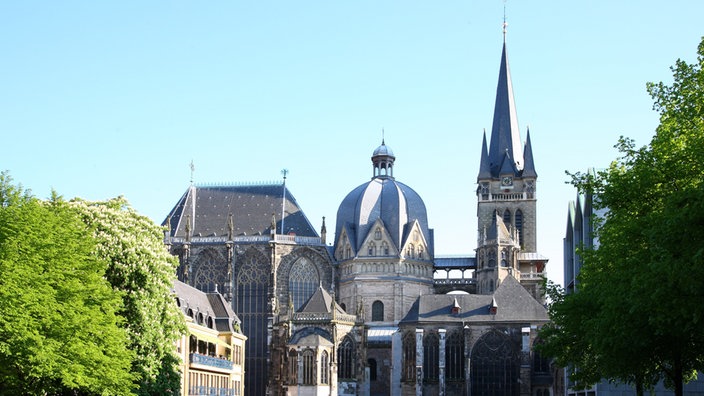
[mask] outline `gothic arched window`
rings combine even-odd
[[[511,342],[508,336],[496,330],[493,330],[479,338],[472,351],[471,358],[471,387],[473,396],[493,395],[498,396],[517,396],[519,392],[519,359],[515,344]]]
[[[194,266],[193,286],[200,290],[207,292],[211,292],[217,289],[223,293],[226,287],[229,287],[230,281],[227,275],[227,261],[224,256],[214,249],[209,248],[202,252],[198,257]]]
[[[308,349],[303,352],[302,356],[303,360],[303,385],[315,385],[316,383],[315,357],[313,350]]]
[[[390,255],[389,254],[389,246],[386,241],[382,242],[382,246],[383,254],[386,256]]]
[[[247,344],[248,352],[245,357],[245,364],[247,368],[245,380],[252,394],[265,394],[266,382],[261,379],[266,378],[268,363],[267,324],[268,304],[267,297],[269,289],[269,273],[270,263],[266,256],[250,249],[237,261],[242,265],[237,271],[236,279],[235,310],[240,318],[242,325],[242,332],[248,337]]]
[[[523,215],[521,210],[519,209],[520,210],[516,210],[515,217],[515,226],[518,232],[519,239],[519,243],[522,247],[523,243]]]
[[[403,336],[402,347],[403,362],[402,371],[402,380],[407,382],[414,383],[415,381],[415,367],[416,359],[415,340],[415,336],[412,332],[408,332]]]
[[[502,249],[501,252],[501,266],[504,267],[508,267],[508,256],[507,251],[506,249]]]
[[[356,356],[353,341],[349,337],[345,337],[338,349],[338,366],[339,364],[338,375],[338,379],[354,379],[356,374],[354,369],[355,367]]]
[[[384,319],[384,303],[378,300],[373,302],[372,307],[372,321],[383,321]]]
[[[439,340],[437,334],[433,333],[429,333],[424,337],[423,344],[423,377],[424,381],[437,382],[439,377],[438,373],[439,371]]]
[[[368,246],[368,255],[371,256],[375,256],[376,254],[376,246],[372,241]]]
[[[297,310],[314,294],[318,287],[320,281],[317,269],[311,261],[305,258],[299,258],[293,265],[290,272],[288,285],[290,295],[294,305],[294,310]]]
[[[493,249],[488,252],[488,267],[491,268],[497,267],[496,266],[496,253]]]
[[[295,349],[291,349],[288,354],[288,384],[295,385],[299,381],[297,380],[298,356],[297,352]]]
[[[329,355],[327,351],[323,351],[321,355],[321,384],[328,384],[329,382]]]
[[[374,238],[377,240],[381,239],[381,230],[380,228],[376,228],[375,231]]]
[[[464,345],[462,333],[458,332],[453,332],[448,337],[446,343],[446,352],[445,356],[446,360],[446,377],[448,381],[464,381],[464,370],[465,372],[464,363],[465,362],[464,355]]]
[[[423,246],[418,246],[418,257],[419,259],[423,259],[424,251]]]
[[[506,209],[503,214],[503,221],[506,226],[510,225],[511,223],[511,212],[507,209]]]

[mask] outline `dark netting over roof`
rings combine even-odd
[[[283,186],[279,184],[261,184],[255,185],[207,186],[196,186],[189,188],[177,203],[162,224],[166,225],[170,220],[171,237],[185,237],[187,218],[189,214],[192,236],[216,236],[227,237],[229,232],[229,217],[232,213],[233,236],[252,235],[269,235],[271,227],[272,215],[275,217],[277,233],[281,234],[281,223]],[[290,191],[286,188],[286,214],[284,224],[286,234],[293,232],[300,236],[317,237],[319,236],[304,214]]]
[[[336,236],[340,235],[343,228],[347,225],[354,233],[355,238],[349,238],[357,243],[355,247],[358,251],[371,227],[378,218],[382,220],[397,248],[402,246],[405,227],[417,220],[425,238],[429,245],[429,251],[433,253],[433,241],[428,225],[426,208],[422,199],[414,190],[390,177],[377,177],[359,186],[346,196],[340,205],[337,213]]]

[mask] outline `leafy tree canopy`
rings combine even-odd
[[[673,84],[651,83],[646,86],[654,101],[654,109],[660,113],[660,123],[649,145],[637,148],[632,140],[622,137],[616,146],[622,155],[606,169],[595,174],[574,173],[572,182],[581,192],[593,194],[595,208],[605,210],[604,217],[595,222],[594,237],[599,241],[595,248],[581,250],[583,265],[578,280],[578,293],[563,295],[554,290],[550,312],[553,322],[542,330],[543,352],[555,357],[560,365],[576,367],[574,378],[584,386],[592,384],[600,378],[623,381],[645,387],[651,386],[662,378],[675,389],[675,395],[682,395],[682,384],[704,367],[704,291],[704,156],[704,38],[698,48],[697,62],[691,65],[679,59],[673,67]]]
[[[94,255],[96,245],[90,231],[64,201],[56,197],[48,202],[40,201],[19,186],[14,186],[8,174],[3,172],[0,176],[0,394],[42,394],[51,395],[67,393],[85,395],[112,394],[130,394],[134,386],[130,367],[133,354],[127,347],[127,334],[123,327],[125,319],[119,314],[123,310],[122,292],[114,290],[103,276],[108,263]]]

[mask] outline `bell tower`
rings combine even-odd
[[[482,294],[490,294],[506,276],[513,276],[538,298],[540,294],[539,287],[548,260],[537,253],[536,216],[536,186],[537,174],[535,170],[530,135],[527,130],[525,145],[521,144],[506,45],[506,25],[504,21],[504,37],[491,134],[488,146],[486,132],[483,136],[477,191],[478,240],[477,249],[477,291]]]

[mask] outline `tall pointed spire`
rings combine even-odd
[[[530,132],[528,128],[527,130],[526,141],[524,149],[524,167],[522,175],[524,177],[530,177],[537,178],[537,174],[535,168],[532,150],[532,146],[530,136]]]
[[[486,134],[486,130],[484,130],[483,137],[481,153],[480,157],[481,159],[479,172],[478,176],[478,180],[483,179],[492,178],[491,170],[488,153]]]
[[[506,47],[506,29],[507,23],[504,21],[503,27],[504,37],[499,76],[497,87],[494,114],[489,150],[489,161],[491,170],[493,176],[497,177],[501,165],[506,152],[512,160],[516,173],[524,167],[520,135],[518,124]]]

